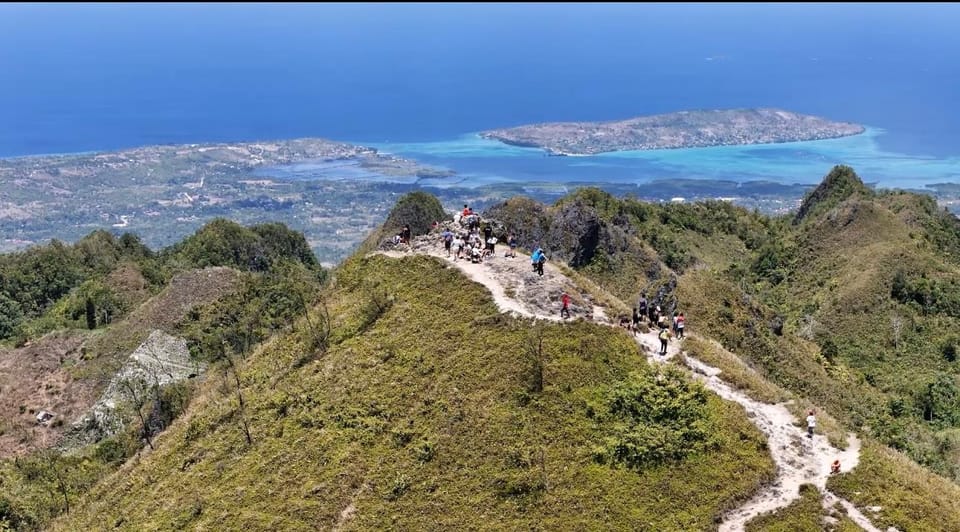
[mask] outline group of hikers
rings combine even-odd
[[[674,312],[671,318],[667,313],[663,312],[660,305],[651,305],[647,299],[646,294],[642,294],[637,306],[633,308],[632,318],[623,315],[620,320],[620,326],[636,334],[640,331],[640,326],[645,320],[649,320],[649,326],[659,328],[658,338],[661,343],[659,354],[666,355],[669,339],[673,336],[679,339],[684,339],[685,323],[685,317],[683,312]]]
[[[493,226],[489,223],[483,224],[480,215],[465,204],[462,211],[455,213],[453,222],[463,230],[445,228],[439,236],[448,258],[457,261],[462,259],[481,264],[485,259],[495,256],[495,251],[498,240],[493,234]],[[661,342],[660,355],[666,355],[669,338],[674,335],[677,339],[684,339],[685,318],[683,313],[674,312],[672,318],[662,311],[661,305],[651,305],[644,293],[633,310],[632,319],[625,316],[621,318],[620,325],[638,335],[640,323],[648,319],[650,326],[659,328],[658,338]],[[533,273],[543,276],[547,257],[542,248],[537,246],[530,256]],[[561,296],[560,317],[570,318],[570,296],[564,291]],[[512,233],[507,236],[508,251],[503,254],[506,258],[516,257],[517,239]],[[398,242],[409,243],[409,226],[405,226],[403,231],[397,237]],[[433,226],[437,227],[440,223],[435,222]]]
[[[395,235],[393,240],[395,245],[398,244],[405,244],[409,245],[411,238],[411,230],[408,223],[402,229],[397,235]]]
[[[495,256],[495,247],[498,242],[489,223],[483,225],[479,215],[471,210],[468,205],[464,205],[463,211],[456,214],[453,220],[464,230],[455,232],[446,227],[442,232],[440,238],[448,257],[452,257],[454,261],[465,259],[477,264],[489,257]],[[659,355],[665,356],[670,338],[684,339],[685,335],[685,317],[683,312],[673,312],[672,317],[665,313],[659,304],[653,305],[647,298],[646,294],[642,294],[632,312],[632,317],[622,316],[619,325],[637,335],[640,331],[640,325],[646,322],[652,327],[659,329],[658,336],[660,343]],[[541,247],[537,247],[531,255],[531,264],[534,272],[543,277],[545,263],[547,258]],[[560,299],[561,306],[560,318],[571,318],[570,309],[571,297],[567,292],[562,292]],[[507,239],[508,248],[503,257],[516,257],[517,240],[511,233]],[[806,419],[808,437],[812,438],[817,423],[812,409]],[[410,228],[406,224],[403,229],[395,238],[395,243],[410,243]],[[830,467],[830,474],[837,474],[841,470],[839,460],[835,460]]]
[[[448,258],[452,257],[454,261],[461,260],[468,260],[472,263],[482,263],[485,259],[495,256],[496,246],[499,242],[497,237],[493,234],[494,230],[490,223],[483,224],[479,214],[473,211],[468,205],[464,205],[462,212],[455,213],[454,222],[461,227],[462,231],[453,231],[445,228],[440,237]],[[517,257],[516,249],[519,243],[513,234],[508,234],[506,241],[508,248],[504,253],[504,258],[513,258]],[[542,250],[538,248],[534,253],[538,252],[542,254]],[[542,266],[539,272],[542,276]],[[538,271],[535,266],[534,271]]]

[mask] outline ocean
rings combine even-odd
[[[121,5],[1,4],[0,21],[0,157],[107,150],[144,145],[321,137],[365,144],[457,170],[464,181],[511,179],[622,181],[674,176],[814,183],[836,162],[852,163],[867,181],[897,186],[959,180],[960,165],[960,4],[453,4],[211,4]],[[544,121],[607,120],[682,110],[771,106],[866,125],[869,133],[858,137],[800,144],[611,154],[587,158],[547,158],[537,151],[508,148],[476,139],[476,131]]]

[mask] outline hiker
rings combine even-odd
[[[677,339],[684,339],[684,334],[685,320],[684,313],[681,312],[677,318]]]
[[[658,336],[660,340],[661,344],[661,349],[660,354],[665,356],[667,353],[667,345],[670,337],[670,333],[668,327],[662,327]]]
[[[400,234],[402,242],[406,244],[410,244],[411,231],[408,224],[404,226]]]
[[[678,313],[675,311],[673,314],[671,325],[674,336],[677,336],[677,323]]]
[[[455,251],[454,256],[454,262],[463,257],[462,256],[465,242],[461,235],[457,234],[453,242],[453,247]]]
[[[619,325],[629,331],[631,330],[631,324],[630,317],[626,316],[627,315],[622,315],[619,321]]]
[[[561,298],[562,307],[560,311],[560,316],[564,317],[565,314],[568,319],[570,316],[569,308],[570,300],[570,296],[564,291]]]
[[[516,253],[517,241],[513,234],[509,234],[508,239],[509,251],[505,255],[505,257],[516,257]]]
[[[840,465],[840,461],[837,459],[832,463],[831,468],[831,475],[840,473],[841,466]]]
[[[466,219],[468,217],[472,214],[472,211],[467,204],[464,204],[464,207],[462,213],[462,219]]]
[[[453,241],[454,234],[446,228],[441,235],[441,238],[448,257],[449,258],[451,254],[451,248]]]
[[[810,410],[806,419],[808,432],[808,438],[813,438],[814,432],[816,425],[816,419],[813,410]]]
[[[658,305],[656,310],[657,318],[657,323],[658,327],[663,328],[668,328],[668,319],[666,315],[662,313]]]
[[[495,256],[495,246],[497,242],[497,238],[491,235],[486,241],[486,249],[489,253],[489,256]]]
[[[484,227],[483,229],[484,241],[490,241],[488,240],[492,237],[493,231],[493,229],[489,223],[487,223]]]
[[[477,242],[471,249],[471,263],[482,263],[482,257],[481,246]]]
[[[632,325],[634,334],[638,333],[640,323],[642,318],[642,314],[639,309],[635,307],[632,314]]]
[[[646,317],[648,313],[648,303],[645,294],[642,294],[638,305],[638,309],[641,317]]]
[[[531,262],[533,267],[533,271],[539,274],[539,276],[543,276],[544,272],[543,270],[544,264],[547,259],[541,248],[537,247],[533,254],[531,256]]]

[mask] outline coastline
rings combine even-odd
[[[871,127],[861,125],[862,131],[854,133],[844,134],[813,139],[736,143],[728,143],[709,145],[665,146],[630,149],[615,149],[598,151],[590,153],[570,152],[543,145],[519,142],[513,142],[480,132],[476,133],[479,138],[513,147],[531,149],[543,152],[549,156],[562,157],[590,157],[622,153],[667,151],[722,148],[729,147],[739,147],[798,144],[833,140],[861,136],[871,131]]]

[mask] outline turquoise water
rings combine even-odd
[[[923,188],[926,184],[960,181],[960,157],[918,156],[884,151],[877,140],[885,134],[881,128],[868,128],[862,135],[827,140],[760,145],[619,152],[579,157],[548,157],[542,150],[509,146],[496,141],[482,139],[476,134],[468,134],[449,141],[409,143],[368,143],[382,152],[412,158],[424,163],[454,170],[459,174],[455,178],[421,179],[419,185],[438,187],[475,187],[500,183],[584,183],[639,184],[662,179],[707,179],[739,182],[769,181],[781,184],[816,184],[836,164],[851,165],[865,182],[884,188]]]

